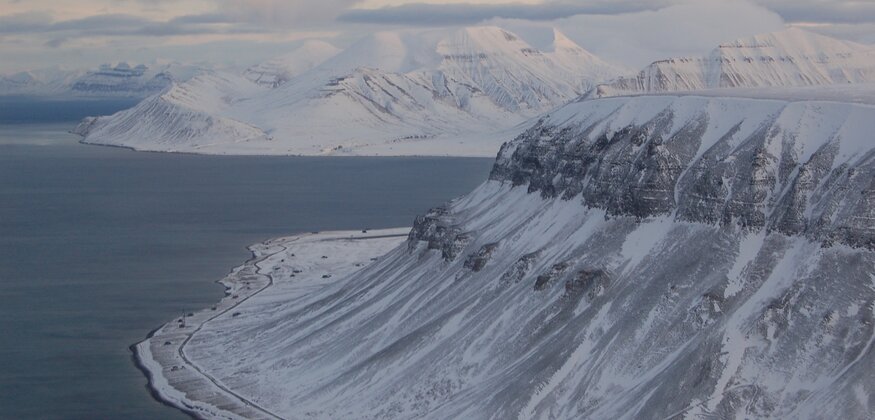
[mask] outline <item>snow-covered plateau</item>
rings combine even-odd
[[[554,31],[552,45],[544,51],[536,49],[517,36],[499,27],[477,27],[450,30],[381,32],[366,37],[339,53],[328,43],[308,43],[292,54],[249,69],[242,75],[213,72],[174,86],[162,94],[151,97],[136,107],[110,116],[87,119],[77,130],[87,143],[123,146],[141,150],[213,154],[348,155],[446,155],[493,156],[515,126],[574,99],[593,88],[595,84],[621,75],[623,71],[586,51],[558,31]]]
[[[283,250],[286,242],[266,243],[263,255],[236,284],[219,308],[194,315],[182,329],[172,324],[163,330],[197,332],[145,342],[152,354],[184,355],[186,361],[145,358],[161,397],[197,409],[204,417],[359,418],[547,418],[552,419],[875,418],[875,116],[873,105],[797,98],[793,100],[667,95],[605,98],[572,103],[550,113],[502,147],[489,179],[469,194],[417,218],[405,242],[390,238],[359,251],[327,250],[311,243]],[[193,367],[209,381],[172,379]],[[267,286],[266,272],[283,282]],[[160,352],[186,341],[179,351]]]
[[[811,86],[835,84],[875,83],[875,47],[832,38],[795,28],[782,31],[764,34],[721,44],[707,56],[671,58],[654,62],[633,76],[622,77],[610,83],[600,85],[587,95],[600,97],[644,93],[686,91],[719,88],[745,88]]]

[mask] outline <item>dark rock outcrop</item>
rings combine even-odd
[[[489,243],[484,245],[475,253],[470,254],[466,259],[463,266],[475,272],[478,272],[483,269],[491,257],[493,253],[498,246],[498,243]]]
[[[675,220],[723,225],[736,224],[748,230],[766,229],[792,235],[802,235],[818,241],[875,249],[875,152],[871,151],[849,162],[838,162],[837,155],[842,140],[838,137],[825,142],[803,162],[798,155],[802,134],[787,133],[776,115],[769,117],[762,126],[738,139],[739,123],[721,133],[721,138],[697,156],[705,132],[714,116],[702,111],[693,116],[677,117],[669,107],[648,120],[612,131],[605,130],[601,121],[551,123],[544,119],[511,142],[505,144],[490,175],[491,179],[527,186],[529,192],[539,192],[543,197],[580,198],[586,206],[605,209],[609,215],[644,218],[674,214]]]
[[[439,207],[431,210],[425,216],[417,216],[414,222],[414,226],[408,236],[408,243],[411,250],[415,248],[416,244],[420,241],[424,241],[428,243],[427,248],[431,250],[440,250],[442,257],[447,261],[453,261],[458,255],[467,245],[470,240],[470,235],[462,232],[459,228],[452,225],[452,220],[449,216],[445,207]]]

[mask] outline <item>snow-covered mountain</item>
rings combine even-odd
[[[84,96],[109,96],[146,97],[162,92],[168,88],[175,82],[188,80],[200,71],[199,67],[170,64],[151,68],[143,64],[132,66],[123,62],[115,65],[102,65],[98,70],[89,72],[83,76],[75,80],[70,87],[73,94]]]
[[[176,95],[221,97],[227,105],[216,111],[214,104],[180,102],[167,93],[130,111],[89,121],[81,130],[87,142],[128,146],[145,150],[254,154],[433,154],[494,155],[501,139],[492,133],[513,126],[571,100],[592,88],[596,82],[620,74],[619,70],[587,52],[557,31],[552,51],[539,51],[512,33],[496,27],[474,27],[451,31],[409,32],[385,32],[373,34],[304,73],[270,89],[242,89],[250,94],[243,97],[207,80],[196,80],[176,86]],[[237,132],[223,128],[205,129],[203,124],[227,125],[231,121],[261,132],[246,138],[236,137]],[[207,116],[198,127],[185,127],[186,121],[163,117],[190,113]],[[169,113],[153,104],[156,100],[178,109]],[[211,133],[209,138],[200,138],[198,133]],[[229,135],[216,137],[216,132],[225,132]],[[181,138],[173,133],[186,133]]]
[[[68,93],[72,84],[79,78],[85,75],[85,71],[70,70],[57,67],[38,69],[20,72],[4,75],[0,75],[0,95],[51,95],[64,94]]]
[[[654,62],[634,76],[620,78],[609,84],[600,85],[591,95],[601,97],[627,94],[680,91],[691,91],[712,88],[742,88],[789,86],[805,86],[875,82],[875,48],[869,46],[836,39],[794,28],[782,31],[760,35],[723,44],[704,57],[675,58]]]
[[[244,76],[254,83],[268,87],[276,87],[301,74],[315,67],[341,51],[336,47],[326,42],[317,40],[308,40],[293,51],[287,54],[256,65],[245,70]]]
[[[203,70],[200,66],[171,63],[162,63],[149,66],[142,64],[133,66],[123,62],[114,65],[104,64],[94,70],[66,70],[58,68],[43,69],[17,73],[0,77],[0,95],[18,94],[23,95],[62,95],[96,97],[103,96],[126,97],[147,97],[164,91],[174,83],[187,81]]]
[[[117,113],[113,118],[86,118],[74,131],[78,133],[92,133],[96,136],[114,136],[124,132],[130,142],[125,145],[137,149],[141,143],[146,148],[174,147],[177,142],[185,142],[194,147],[202,146],[197,142],[213,139],[232,139],[243,142],[267,136],[260,129],[222,115],[234,106],[235,98],[245,97],[265,89],[240,76],[218,72],[206,72],[180,85],[172,85],[165,93],[147,98],[134,107]],[[168,145],[166,139],[174,139]]]
[[[471,193],[417,219],[406,243],[355,273],[326,281],[290,279],[281,299],[265,291],[200,327],[185,346],[185,355],[205,376],[270,413],[289,418],[613,418],[802,418],[872,418],[875,414],[875,259],[875,105],[869,104],[692,96],[648,96],[600,99],[573,103],[551,113],[501,149],[489,180]],[[255,264],[259,271],[288,279],[296,263],[292,254]],[[199,388],[171,394],[200,408],[217,393]]]

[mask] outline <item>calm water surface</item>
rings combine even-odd
[[[410,226],[415,215],[471,189],[486,178],[493,159],[429,158],[342,158],[220,157],[146,153],[77,144],[78,137],[64,133],[75,123],[45,123],[41,116],[27,124],[9,123],[9,108],[0,109],[0,355],[0,418],[186,418],[180,413],[153,401],[145,388],[145,379],[132,363],[128,346],[183,310],[204,307],[221,298],[223,288],[214,282],[250,256],[244,246],[264,239],[303,231]]]

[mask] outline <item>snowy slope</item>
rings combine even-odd
[[[86,142],[131,146],[148,150],[246,154],[444,154],[493,156],[500,144],[500,132],[575,98],[593,87],[595,82],[619,74],[618,70],[577,46],[557,31],[554,51],[538,51],[513,34],[497,27],[473,27],[453,31],[407,32],[382,32],[371,35],[306,72],[269,90],[255,91],[247,97],[219,90],[205,95],[232,98],[233,104],[216,116],[233,119],[256,128],[268,135],[240,139],[231,130],[225,136],[202,139],[190,135],[184,120],[163,121],[164,110],[147,106],[100,120],[84,133]],[[221,85],[201,86],[182,84],[181,88],[194,94],[197,89],[221,89]],[[194,105],[190,109],[209,115],[211,104]],[[130,131],[96,129],[111,122],[116,127],[129,127]],[[155,130],[148,138],[157,140],[151,146],[139,136]],[[173,133],[187,133],[179,138]]]
[[[244,77],[255,83],[268,87],[276,87],[301,74],[310,70],[340,52],[341,50],[326,42],[315,40],[309,40],[293,51],[287,54],[253,66],[245,70]]]
[[[279,253],[260,267],[285,282],[276,295],[267,290],[207,324],[186,344],[186,356],[217,382],[264,409],[286,418],[649,418],[872,418],[875,414],[875,175],[875,106],[817,101],[792,101],[710,97],[645,96],[582,101],[558,109],[502,148],[489,181],[468,195],[417,219],[407,242],[356,273],[319,281],[291,278],[297,257]]]
[[[654,62],[635,76],[621,78],[609,84],[599,86],[593,95],[601,97],[637,93],[697,90],[711,88],[798,86],[875,82],[875,51],[872,47],[831,38],[794,28],[766,34],[722,44],[705,57],[675,58]]]
[[[89,142],[96,144],[119,145],[113,142],[101,143],[98,139],[128,138],[124,146],[139,150],[149,150],[159,146],[171,152],[179,141],[183,141],[189,149],[208,146],[210,139],[235,139],[240,142],[258,139],[269,140],[265,134],[258,128],[224,115],[233,107],[235,98],[245,97],[265,89],[237,75],[218,72],[208,72],[200,75],[181,85],[175,85],[160,95],[149,97],[130,109],[119,112],[112,117],[93,117],[85,119],[74,131],[79,134],[89,133]]]

